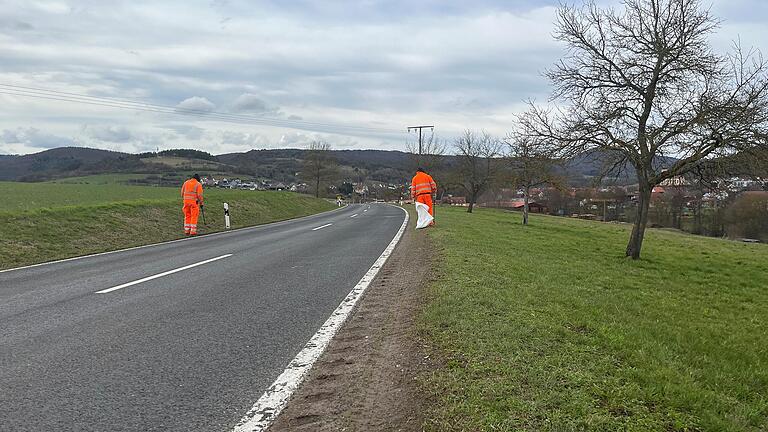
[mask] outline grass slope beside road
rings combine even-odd
[[[55,185],[60,187],[52,190],[48,184],[19,184],[28,197],[26,210],[19,210],[20,205],[14,202],[0,206],[0,269],[4,269],[64,258],[183,238],[183,219],[178,189],[131,186]],[[229,190],[210,190],[205,192],[207,227],[199,221],[201,234],[224,230],[223,202],[229,202],[233,229],[309,215],[333,209],[334,205],[324,200],[288,192],[264,192]],[[55,205],[48,207],[30,209],[31,203],[70,202],[69,206]],[[51,202],[42,198],[39,194],[58,194]],[[15,191],[18,200],[23,199],[23,192]],[[153,198],[134,198],[143,194]],[[29,186],[38,186],[37,191]]]
[[[421,323],[429,340],[444,358],[443,365],[423,380],[435,403],[427,420],[427,430],[550,431],[768,431],[768,246],[750,245],[656,230],[648,232],[641,261],[636,262],[621,257],[629,234],[629,227],[534,215],[528,228],[520,225],[520,215],[490,210],[467,214],[463,210],[440,208],[437,228],[429,233],[443,255]]]
[[[69,206],[84,206],[122,202],[128,202],[140,199],[149,200],[172,199],[180,196],[180,189],[153,187],[143,187],[115,184],[79,184],[0,182],[0,212],[10,212]],[[100,178],[95,175],[91,178]],[[106,179],[106,176],[99,176]]]

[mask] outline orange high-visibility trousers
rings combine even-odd
[[[197,223],[200,209],[196,203],[192,202],[185,202],[183,206],[184,222],[184,230],[186,235],[197,235]]]
[[[421,194],[417,196],[416,197],[416,202],[419,202],[424,204],[428,206],[430,215],[434,216],[433,206],[433,202],[431,194]]]

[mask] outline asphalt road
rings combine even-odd
[[[390,205],[353,205],[337,211],[296,220],[171,243],[0,273],[0,431],[226,431],[231,429],[276,378],[381,254],[403,223],[404,212]],[[135,284],[124,285],[161,274],[165,275]]]

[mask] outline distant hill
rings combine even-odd
[[[0,180],[12,180],[29,181],[44,180],[57,177],[77,176],[97,173],[129,171],[133,169],[138,169],[144,165],[136,155],[103,150],[75,147],[62,147],[41,152],[36,154],[17,156],[5,156],[0,159]]]
[[[260,178],[286,183],[296,182],[308,151],[300,149],[272,149],[214,155],[196,150],[184,149],[169,150],[158,153],[133,154],[78,147],[64,147],[24,156],[0,155],[0,180],[27,181],[39,181],[96,174],[121,173],[141,173],[156,174],[179,173],[194,171],[204,175],[208,174]],[[401,151],[367,150],[332,150],[332,156],[337,162],[341,180],[355,181],[364,179],[396,184],[403,183],[411,177],[414,166],[413,156]],[[573,158],[567,165],[567,173],[573,185],[586,185],[598,178],[608,158],[596,152]],[[622,174],[608,180],[620,184],[627,184],[635,181],[633,168],[627,166]],[[443,156],[444,166],[455,166],[457,160],[456,156]]]
[[[141,158],[164,157],[172,157],[193,159],[202,160],[217,161],[217,157],[207,152],[193,149],[170,149],[157,152],[150,152],[140,153],[137,155]]]
[[[594,151],[590,151],[573,158],[566,163],[566,168],[570,182],[575,186],[585,186],[592,185],[597,181],[602,180],[603,183],[622,185],[632,184],[637,182],[634,167],[628,162],[622,165],[614,167],[617,159],[612,157],[604,152]],[[670,157],[658,157],[655,163],[660,169],[666,168],[671,166],[678,160]],[[606,170],[613,168],[609,175],[604,175]]]
[[[391,183],[400,183],[408,177],[411,169],[409,154],[398,151],[366,150],[336,150],[331,152],[338,165],[341,177],[355,180],[361,176],[374,180]],[[296,173],[301,171],[307,151],[299,149],[272,149],[270,150],[253,150],[243,153],[222,154],[217,156],[219,162],[235,167],[240,171],[256,177],[262,177],[284,182],[291,182],[296,180]]]

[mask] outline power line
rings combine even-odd
[[[314,122],[298,120],[267,118],[258,116],[199,110],[187,108],[124,99],[94,96],[39,88],[0,83],[0,94],[59,101],[73,103],[166,114],[183,115],[201,117],[223,122],[228,122],[242,124],[255,124],[311,130],[325,129],[337,133],[364,133],[394,135],[398,135],[402,133],[393,129]]]
[[[122,107],[140,109],[150,108],[155,109],[170,110],[174,113],[193,114],[199,114],[209,116],[220,116],[228,118],[233,118],[251,121],[270,122],[276,122],[294,125],[340,127],[347,129],[356,129],[375,132],[398,132],[391,129],[333,124],[317,122],[311,122],[300,120],[276,119],[271,119],[259,116],[227,113],[212,111],[197,110],[193,109],[124,99],[95,96],[45,89],[0,83],[0,87],[7,87],[14,91],[24,93],[17,95],[24,96],[31,96],[36,95],[53,96],[63,98],[62,100],[76,102],[94,102],[111,104],[108,106],[119,105]]]

